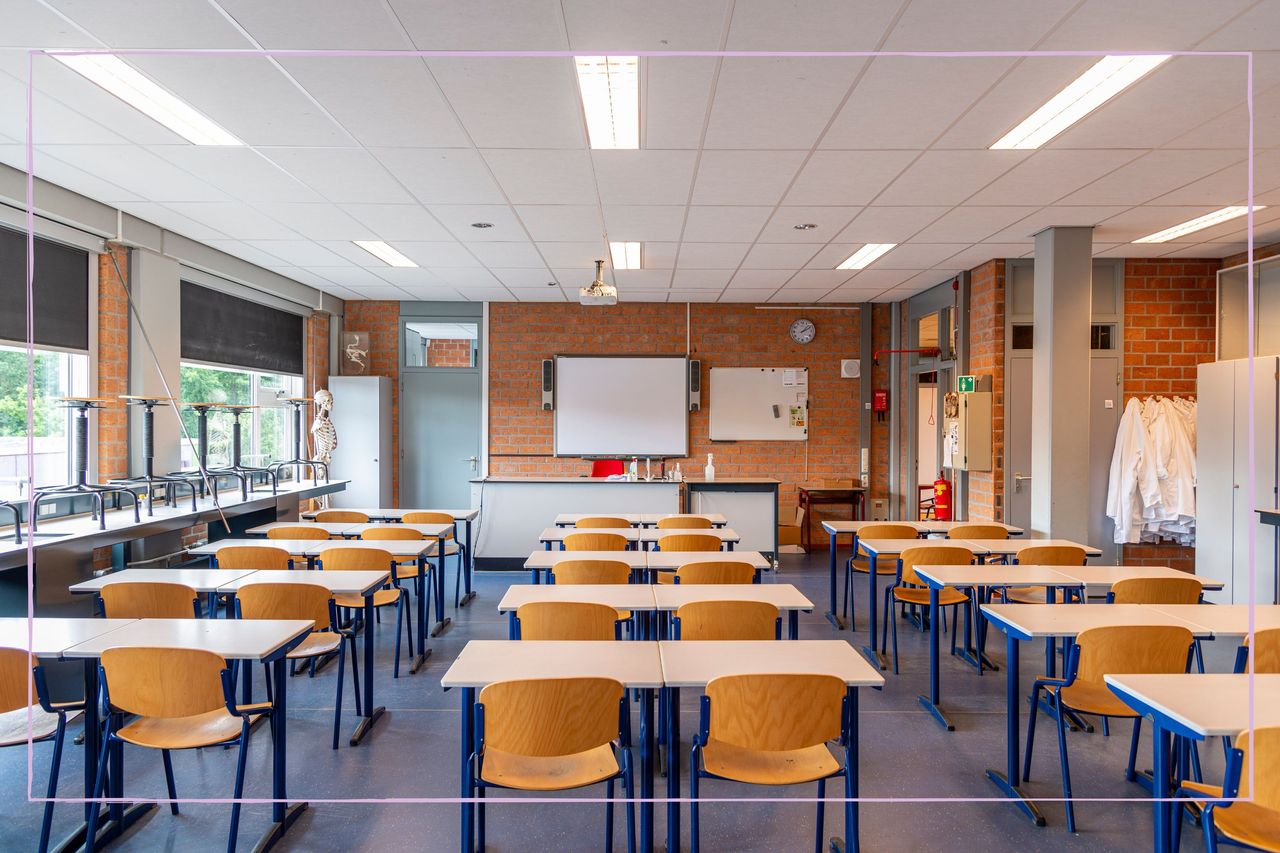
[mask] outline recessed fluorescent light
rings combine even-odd
[[[53,58],[194,144],[209,146],[238,146],[244,144],[224,129],[114,55],[97,54],[64,55],[54,53]]]
[[[1230,206],[1190,220],[1139,239],[1132,241],[1136,243],[1161,243],[1170,241],[1182,236],[1246,215],[1248,208],[1244,206]],[[1254,205],[1254,211],[1265,209],[1263,205]]]
[[[863,269],[894,248],[898,244],[886,243],[868,243],[850,256],[835,268],[840,270]]]
[[[639,58],[635,56],[575,56],[575,64],[591,149],[639,149]]]
[[[990,149],[1034,149],[1041,146],[1117,94],[1169,59],[1171,55],[1145,55],[1141,56],[1106,56],[992,145]]]
[[[641,244],[637,242],[609,242],[613,268],[617,270],[637,270],[641,268]]]
[[[393,267],[403,267],[407,268],[418,267],[419,265],[383,241],[376,240],[370,241],[358,240],[353,243]]]

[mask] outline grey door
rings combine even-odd
[[[401,374],[400,418],[401,454],[400,506],[444,509],[470,506],[470,480],[478,475],[481,446],[481,378],[479,370],[457,369],[407,370]]]
[[[1120,547],[1114,541],[1114,524],[1105,512],[1110,469],[1122,407],[1120,378],[1121,362],[1119,355],[1095,353],[1091,359],[1090,394],[1090,445],[1089,544],[1101,549],[1104,554],[1094,562],[1102,564],[1118,564]]]
[[[1032,379],[1033,359],[1029,356],[1011,356],[1007,361],[1005,402],[1006,400],[1005,467],[1008,477],[1005,490],[1006,523],[1028,529],[1030,525],[1031,481],[1031,443]]]

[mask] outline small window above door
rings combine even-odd
[[[406,367],[443,368],[475,368],[477,364],[479,325],[474,322],[414,322],[404,323],[404,363]]]

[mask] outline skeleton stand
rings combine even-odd
[[[231,413],[232,419],[232,465],[223,468],[213,469],[212,473],[220,474],[243,475],[251,486],[257,476],[264,482],[270,481],[274,496],[278,491],[278,478],[276,472],[269,468],[246,466],[241,464],[242,454],[241,427],[240,416],[256,407],[245,405],[224,404],[219,407]]]
[[[280,468],[291,467],[295,469],[295,479],[301,482],[303,470],[308,466],[311,468],[314,484],[318,484],[319,473],[318,469],[323,467],[325,482],[329,481],[329,469],[327,464],[321,460],[307,459],[302,458],[302,437],[303,433],[302,418],[302,408],[312,401],[308,398],[286,398],[282,401],[293,408],[294,440],[294,455],[293,459],[274,462],[268,467],[278,474]]]
[[[197,492],[195,484],[187,478],[168,476],[159,476],[154,473],[155,442],[154,437],[154,407],[161,405],[170,405],[167,398],[132,397],[124,396],[128,405],[143,407],[143,434],[144,474],[139,477],[113,479],[109,482],[114,485],[129,486],[143,486],[147,488],[148,504],[148,517],[153,515],[155,487],[158,483],[164,486],[165,505],[177,506],[177,498],[174,486],[183,485],[191,491],[192,511],[197,510]]]
[[[62,405],[75,411],[74,426],[76,480],[73,484],[35,489],[33,496],[33,515],[31,519],[32,530],[36,530],[39,504],[44,500],[77,495],[90,495],[93,500],[93,515],[100,523],[100,529],[105,530],[105,495],[114,495],[115,504],[118,509],[120,495],[127,494],[133,501],[135,513],[135,523],[140,523],[140,504],[137,494],[130,489],[122,486],[88,484],[88,414],[91,409],[101,408],[106,401],[90,398],[61,398]]]

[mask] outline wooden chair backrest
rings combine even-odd
[[[677,516],[660,518],[657,523],[657,529],[710,529],[714,526],[708,518],[697,516]]]
[[[1269,726],[1243,732],[1236,738],[1235,746],[1244,752],[1238,796],[1245,798],[1252,796],[1253,804],[1280,813],[1280,726]],[[1257,785],[1250,786],[1250,776]]]
[[[751,584],[755,576],[755,568],[748,563],[729,561],[688,562],[679,567],[675,574],[681,584]]]
[[[858,539],[913,539],[918,537],[918,530],[912,525],[889,523],[878,523],[864,526],[858,530],[857,535]]]
[[[0,714],[20,709],[24,709],[36,703],[36,694],[32,670],[34,660],[24,649],[0,648]]]
[[[1252,644],[1246,635],[1244,642],[1249,648],[1246,672],[1265,674],[1280,674],[1280,627],[1255,631]]]
[[[395,558],[391,553],[382,549],[365,549],[336,546],[321,551],[318,558],[324,570],[355,570],[388,571]]]
[[[517,608],[517,617],[520,623],[520,636],[522,640],[614,640],[616,636],[616,623],[619,615],[616,609],[599,603],[557,601],[553,602],[529,602]]]
[[[187,585],[164,582],[120,582],[105,585],[100,591],[104,614],[108,618],[133,619],[153,618],[184,619],[196,618],[195,603],[198,599],[196,591]]]
[[[591,532],[593,533],[573,533],[565,535],[563,542],[564,550],[573,551],[621,551],[627,549],[628,541],[627,537],[620,534]]]
[[[216,555],[217,566],[221,569],[252,570],[286,570],[290,568],[291,560],[289,552],[282,548],[267,546],[229,546],[218,551]]]
[[[106,649],[100,658],[112,707],[124,712],[149,717],[169,718],[194,716],[226,707],[220,672],[228,667],[224,659],[210,651],[192,649],[123,647]]]
[[[329,532],[323,528],[313,525],[300,525],[294,526],[274,528],[267,532],[267,539],[272,540],[326,540],[330,538]]]
[[[1016,557],[1018,563],[1026,565],[1055,566],[1081,566],[1085,564],[1087,557],[1085,550],[1078,546],[1055,546],[1037,545],[1020,549]]]
[[[390,524],[367,528],[361,533],[361,540],[420,540],[424,538],[421,532],[411,527],[406,527],[402,525]]]
[[[1119,581],[1112,585],[1111,591],[1114,603],[1147,604],[1195,604],[1199,603],[1203,589],[1202,585],[1195,577],[1183,578],[1129,578]]]
[[[1077,667],[1077,679],[1104,687],[1104,674],[1177,674],[1186,672],[1189,652],[1193,639],[1190,630],[1179,626],[1107,626],[1088,629],[1077,635],[1076,642],[1080,649]]]
[[[717,740],[741,747],[765,751],[795,750],[818,745],[837,739],[842,731],[842,701],[846,694],[846,685],[841,679],[828,675],[786,674],[729,675],[713,679],[706,685],[705,693],[711,700],[709,735]]]
[[[915,566],[942,565],[959,566],[972,564],[974,558],[972,552],[963,547],[946,545],[924,545],[905,549],[900,556],[902,564],[902,582],[924,588],[925,583],[915,572]]]
[[[598,584],[621,585],[629,582],[631,569],[626,562],[612,560],[568,560],[557,563],[551,571],[556,584],[580,585],[585,584]]]
[[[314,521],[322,523],[367,523],[371,520],[367,514],[355,511],[333,509],[331,510],[323,510],[315,514]]]
[[[616,680],[601,678],[567,678],[522,680],[495,682],[481,689],[479,701],[484,707],[484,733],[486,746],[522,756],[560,756],[576,754],[608,744],[619,736],[620,702],[624,695],[624,686]]]
[[[671,552],[712,552],[721,550],[722,542],[719,537],[711,535],[696,534],[674,534],[663,536],[658,539],[658,546],[662,551]]]
[[[316,584],[262,582],[246,584],[236,591],[242,619],[278,619],[311,620],[315,622],[314,631],[327,631],[330,627],[330,602],[333,595],[326,587]]]
[[[975,524],[965,524],[952,527],[947,533],[947,538],[956,539],[988,539],[1003,540],[1008,538],[1009,534],[1007,529],[1001,525]]]
[[[417,511],[404,513],[401,520],[404,524],[444,524],[453,525],[456,520],[451,514],[431,511]],[[453,539],[453,531],[451,529],[444,534],[445,539]]]
[[[778,607],[770,603],[753,601],[698,601],[684,604],[677,609],[676,615],[680,621],[680,640],[705,640],[772,640],[777,638]]]
[[[591,516],[579,518],[574,525],[576,528],[589,529],[626,529],[632,526],[630,522],[624,518],[612,516]]]

